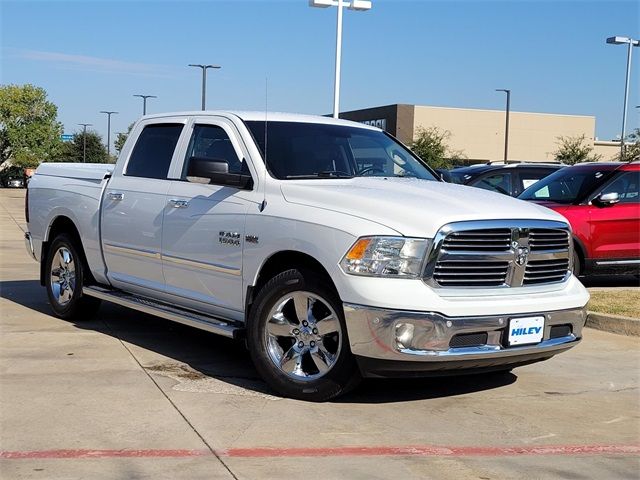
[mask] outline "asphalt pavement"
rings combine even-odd
[[[105,303],[95,318],[75,323],[53,318],[38,278],[38,265],[27,256],[22,240],[24,191],[0,189],[0,477],[4,479],[144,479],[268,479],[272,478],[327,479],[627,479],[640,478],[640,339],[585,328],[584,341],[574,349],[545,362],[516,369],[510,374],[415,380],[368,380],[355,392],[336,401],[318,404],[279,398],[259,379],[245,351],[233,341]]]

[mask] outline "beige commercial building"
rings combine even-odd
[[[398,138],[404,143],[411,144],[415,134],[421,128],[436,127],[450,132],[448,143],[452,150],[461,151],[470,163],[500,161],[504,159],[505,127],[505,110],[485,110],[396,104],[341,113],[339,117],[379,126]],[[512,111],[510,115],[508,161],[519,162],[554,162],[554,152],[557,148],[558,137],[574,137],[584,135],[586,142],[594,148],[594,153],[600,154],[603,160],[611,160],[619,152],[619,143],[598,141],[595,137],[595,124],[596,120],[594,116],[551,114]]]

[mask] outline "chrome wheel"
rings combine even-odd
[[[57,250],[52,259],[50,274],[50,285],[54,300],[61,306],[65,306],[72,300],[76,284],[76,271],[74,259],[70,250],[63,246]]]
[[[328,302],[318,295],[304,291],[295,291],[287,294],[278,299],[268,315],[265,331],[265,342],[270,359],[280,371],[297,380],[312,380],[322,377],[332,368],[338,359],[343,335],[339,317]]]

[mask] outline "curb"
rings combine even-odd
[[[588,327],[612,333],[630,336],[640,336],[640,320],[628,317],[615,315],[598,313],[589,311],[587,317],[585,326]]]

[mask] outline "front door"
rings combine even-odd
[[[613,205],[600,207],[596,205],[591,205],[590,216],[592,245],[595,259],[615,258],[630,259],[640,257],[640,194],[639,189],[640,171],[626,171],[619,174],[610,181],[598,194],[618,192],[620,202]]]
[[[233,125],[222,120],[203,119],[192,124],[192,132],[179,178],[171,181],[164,210],[162,249],[163,266],[166,285],[166,293],[174,296],[174,302],[184,307],[239,320],[243,319],[242,256],[245,232],[245,217],[250,205],[256,206],[252,191],[242,190],[229,186],[210,184],[208,180],[188,176],[190,159],[224,161],[229,165],[229,173],[249,173],[241,145]]]
[[[108,279],[114,286],[141,294],[151,294],[164,290],[164,280],[161,257],[162,223],[166,201],[165,197],[170,185],[167,176],[177,143],[184,125],[179,123],[164,123],[144,125],[136,143],[123,170],[115,172],[106,189],[102,209],[102,245],[107,268]]]

